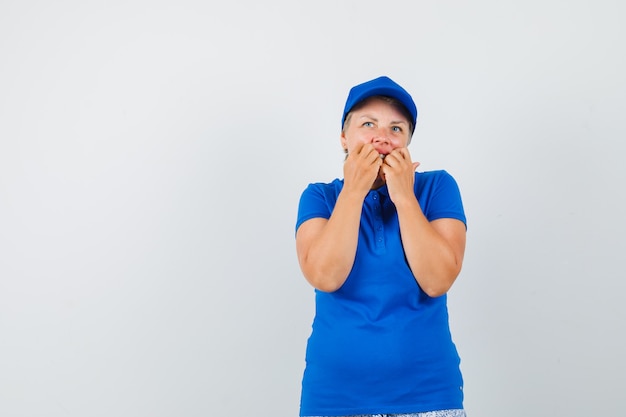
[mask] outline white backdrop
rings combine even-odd
[[[625,4],[618,0],[468,1],[198,1],[4,1],[0,3],[0,416],[13,417],[297,416],[305,345],[313,313],[313,292],[299,272],[294,249],[294,226],[299,194],[308,183],[341,177],[340,116],[349,87],[380,75],[388,75],[412,92],[420,113],[411,151],[423,170],[446,168],[460,184],[469,223],[465,268],[448,297],[453,330],[462,361],[468,416],[493,417],[624,415],[623,392],[626,371],[624,331],[624,241],[626,105]]]

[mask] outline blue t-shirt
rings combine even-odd
[[[316,290],[316,312],[306,350],[306,366],[303,377],[300,416],[327,416],[388,413],[410,413],[462,408],[463,396],[459,356],[450,334],[446,296],[431,298],[421,290],[407,263],[402,246],[396,209],[389,197],[387,186],[368,192],[363,204],[357,250],[353,268],[341,288],[331,293]],[[429,221],[442,218],[453,218],[466,222],[457,182],[445,171],[415,173],[415,193],[423,212]],[[329,218],[343,185],[343,180],[337,179],[330,183],[310,183],[300,198],[296,230],[305,221],[314,218]]]

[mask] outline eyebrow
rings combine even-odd
[[[361,119],[370,119],[374,121],[378,122],[378,119],[370,115],[366,114],[363,115],[358,117],[359,121]],[[400,120],[396,121],[391,121],[392,126],[393,125],[402,124],[409,125],[409,123],[403,120]]]

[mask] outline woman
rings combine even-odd
[[[465,247],[466,222],[460,194],[455,180],[445,171],[415,173],[418,163],[413,162],[408,148],[417,120],[417,109],[409,93],[387,77],[380,77],[351,88],[344,110],[340,142],[346,154],[343,170],[344,178],[327,183],[311,183],[301,195],[296,228],[296,249],[303,275],[316,291],[316,313],[307,347],[300,410],[300,416],[370,416],[374,415],[431,416],[463,417],[463,383],[459,366],[460,360],[449,330],[446,295],[461,270]]]

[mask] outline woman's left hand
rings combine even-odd
[[[419,162],[412,162],[409,150],[406,148],[398,148],[385,156],[381,169],[388,187],[389,195],[391,199],[395,204],[399,203],[401,199],[410,198],[415,199],[414,185],[415,177],[415,171],[420,164]]]

